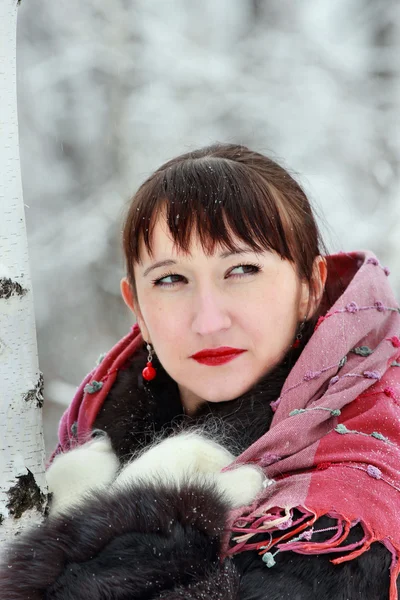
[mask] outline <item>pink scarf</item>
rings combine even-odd
[[[228,537],[225,541],[225,552],[230,554],[249,549],[259,549],[267,566],[273,566],[275,552],[291,551],[305,554],[342,553],[333,562],[338,564],[356,557],[368,550],[372,542],[381,541],[392,554],[390,600],[397,600],[396,580],[400,570],[400,521],[397,511],[400,506],[400,312],[386,277],[388,273],[370,252],[330,257],[338,269],[345,273],[347,263],[356,261],[358,269],[344,293],[317,324],[316,330],[287,378],[280,396],[274,404],[275,412],[270,430],[237,458],[234,464],[255,463],[263,466],[268,476],[276,481],[257,499],[253,506],[233,511],[228,522],[229,537],[234,532],[235,547],[228,548]],[[313,524],[322,515],[333,517],[337,523],[336,531],[327,542],[313,542]],[[365,536],[360,542],[342,547],[351,527],[358,523],[362,524]],[[253,536],[265,532],[265,542],[256,544],[252,543]],[[294,522],[293,512],[295,508],[303,514]]]
[[[233,511],[229,517],[223,555],[230,555],[241,551],[258,549],[268,567],[273,565],[276,552],[291,551],[307,554],[341,553],[333,562],[337,564],[352,559],[368,550],[372,542],[381,541],[392,554],[390,600],[397,600],[396,580],[400,570],[400,520],[396,509],[400,506],[400,311],[387,280],[388,273],[370,251],[329,256],[330,272],[338,273],[349,282],[345,291],[318,323],[315,331],[284,384],[280,397],[273,403],[275,412],[270,430],[238,457],[233,466],[248,463],[259,464],[275,483],[265,489],[252,506]],[[96,417],[120,369],[126,361],[144,342],[136,324],[130,333],[117,344],[84,380],[59,425],[59,444],[53,456],[87,440]],[[333,517],[338,524],[331,538],[324,542],[313,542],[313,524],[322,515]],[[361,523],[365,535],[361,541],[342,547],[352,526]],[[252,543],[253,536],[265,532],[265,542]],[[294,508],[302,515],[294,521]],[[235,546],[227,545],[233,534]]]

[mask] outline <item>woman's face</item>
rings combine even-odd
[[[125,278],[120,286],[126,303],[136,314],[144,339],[151,342],[160,361],[167,372],[178,384],[183,405],[189,413],[204,401],[219,402],[232,400],[247,391],[263,376],[281,361],[293,342],[298,324],[303,321],[307,313],[309,294],[308,285],[299,281],[292,264],[269,250],[258,254],[238,242],[242,252],[233,254],[220,247],[211,257],[205,254],[197,239],[193,238],[189,255],[177,252],[170,237],[165,220],[160,218],[155,227],[152,241],[153,257],[149,256],[144,246],[141,251],[142,263],[135,265],[134,270],[137,289],[137,303],[133,299],[128,282]],[[222,364],[205,364],[193,358],[194,354],[206,349],[215,349],[223,346],[244,351]]]

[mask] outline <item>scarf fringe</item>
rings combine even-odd
[[[343,553],[343,556],[329,560],[336,565],[350,561],[360,556],[369,550],[372,543],[380,542],[388,549],[392,556],[390,571],[390,585],[389,600],[399,600],[397,585],[397,580],[400,574],[400,546],[395,545],[391,539],[380,539],[366,523],[360,520],[352,521],[341,515],[334,513],[329,513],[318,515],[302,507],[295,507],[302,514],[297,520],[293,519],[293,509],[275,509],[264,515],[252,516],[241,516],[230,530],[235,534],[231,539],[236,544],[227,550],[226,555],[231,556],[240,552],[250,550],[257,550],[268,568],[273,567],[275,563],[274,556],[281,552],[290,551],[305,555],[320,554]],[[345,546],[341,545],[347,540],[352,528],[358,524],[362,526],[364,533],[363,539]],[[336,525],[322,530],[314,529],[314,523],[322,516],[327,516],[336,520]],[[313,535],[331,530],[335,531],[333,535],[326,541],[312,542]],[[263,533],[269,537],[261,542],[251,543],[250,539]],[[280,534],[281,530],[289,527],[290,531]],[[276,549],[272,554],[271,549]]]

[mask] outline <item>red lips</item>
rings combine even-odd
[[[220,348],[209,349],[205,349],[191,356],[195,360],[200,363],[210,366],[215,366],[226,363],[235,358],[247,350],[229,347],[218,347]]]

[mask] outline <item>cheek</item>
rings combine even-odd
[[[282,277],[276,276],[258,289],[256,294],[252,297],[252,304],[257,308],[257,312],[262,312],[263,309],[275,314],[293,313],[298,305],[299,299],[299,286],[296,280],[293,278]]]
[[[142,314],[151,339],[154,346],[160,354],[171,353],[171,348],[178,348],[184,337],[183,332],[188,329],[185,323],[185,312],[182,307],[178,310],[173,306],[165,306],[165,303],[159,303],[154,301],[146,305]]]
[[[300,291],[296,281],[292,279],[286,279],[282,282],[278,277],[258,291],[251,300],[248,297],[243,303],[243,310],[242,315],[246,318],[242,321],[244,326],[251,323],[251,327],[257,337],[261,338],[266,334],[275,334],[284,341],[291,336],[297,325],[297,317],[299,297]]]

